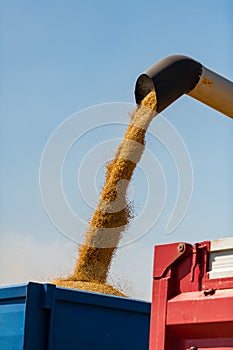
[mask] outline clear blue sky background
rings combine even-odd
[[[184,0],[176,1],[97,1],[31,1],[3,0],[0,5],[1,21],[1,139],[0,143],[1,171],[1,194],[0,235],[2,241],[0,254],[1,284],[31,280],[45,280],[59,274],[64,274],[72,268],[77,246],[63,237],[49,220],[42,205],[39,188],[39,167],[42,151],[50,135],[61,122],[74,113],[93,105],[111,102],[125,102],[134,103],[134,86],[137,76],[162,58],[175,53],[188,55],[198,60],[206,66],[233,81],[233,2],[229,0],[218,1],[214,0],[188,2]],[[150,294],[153,245],[157,243],[183,240],[192,242],[231,236],[233,231],[232,207],[233,203],[233,164],[232,160],[233,138],[233,121],[185,95],[162,113],[175,127],[182,136],[189,150],[194,170],[194,187],[191,205],[184,220],[172,235],[165,235],[165,225],[176,197],[177,183],[174,179],[175,169],[169,162],[169,155],[148,140],[148,146],[160,161],[168,183],[167,205],[158,223],[143,239],[119,251],[114,260],[110,275],[112,279],[134,297],[150,299]],[[73,152],[73,167],[67,169],[67,184],[69,180],[69,169],[73,172],[79,166],[75,162],[75,152]],[[88,219],[90,212],[83,206],[81,210]],[[119,129],[113,137],[122,137],[124,131]],[[79,207],[83,205],[77,197]]]

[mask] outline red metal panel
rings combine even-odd
[[[173,298],[167,302],[167,316],[166,321],[167,325],[180,324],[197,323],[204,323],[231,322],[233,319],[233,289],[228,289],[226,290],[217,290],[214,295],[210,296],[205,296],[203,291],[184,293],[177,296]],[[232,329],[232,336],[233,334],[233,327]]]
[[[198,350],[233,350],[233,346],[232,341],[227,338],[216,339],[210,338],[208,339],[191,339],[183,343],[183,347],[181,347],[181,349],[190,350],[190,348],[192,349],[193,345]]]
[[[157,303],[152,304],[151,313],[151,328],[149,329],[153,330],[150,336],[150,349],[163,349],[165,345],[166,317],[167,297],[168,283],[168,279],[166,278],[157,281],[154,285],[153,296],[157,301]]]
[[[154,273],[152,303],[150,337],[150,350],[199,350],[203,349],[225,350],[233,350],[233,277],[210,280],[208,273],[208,265],[210,250],[210,242],[203,242],[192,245],[185,243],[178,243],[167,245],[155,246]]]

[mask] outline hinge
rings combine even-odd
[[[201,290],[201,286],[202,278],[204,275],[206,265],[207,257],[207,244],[197,243],[193,245],[192,257],[191,276],[191,282],[194,282],[195,278],[195,270],[199,269],[198,270],[196,274],[197,274],[198,284],[199,290]]]

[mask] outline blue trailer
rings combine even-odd
[[[98,350],[122,350],[127,349],[142,350],[148,350],[149,338],[150,308],[150,303],[131,299],[56,287],[50,284],[30,283],[24,285],[5,287],[0,287],[0,350]]]

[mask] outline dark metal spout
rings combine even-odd
[[[180,55],[174,55],[163,59],[149,69],[143,74],[138,77],[135,88],[135,95],[136,103],[140,104],[143,98],[151,91],[155,91],[157,99],[157,112],[160,113],[177,99],[184,94],[188,94],[193,97],[215,109],[232,118],[233,118],[233,83],[210,70],[205,67],[200,63],[189,57]]]

